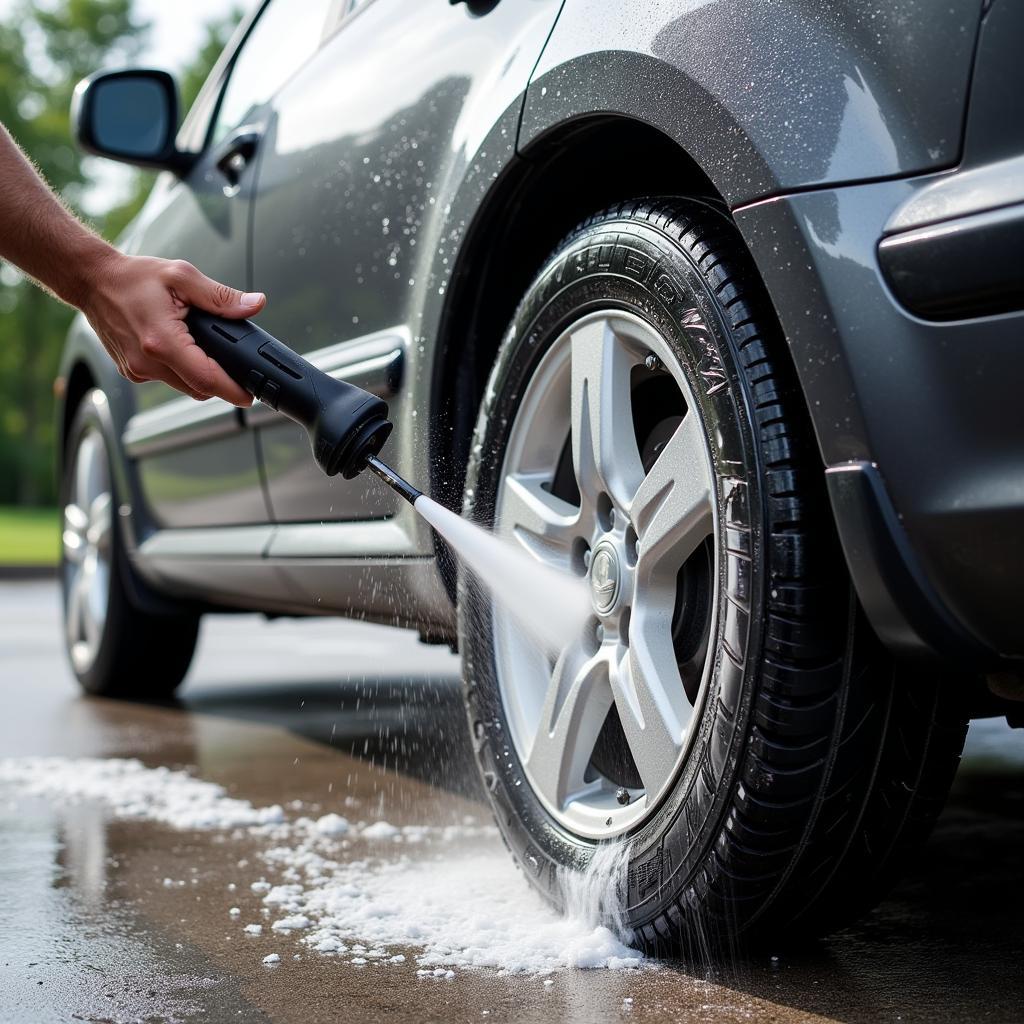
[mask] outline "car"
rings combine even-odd
[[[388,400],[396,429],[383,454],[407,480],[547,564],[587,579],[593,605],[587,626],[554,656],[537,646],[417,516],[372,476],[326,479],[315,466],[304,431],[263,404],[244,410],[121,379],[83,318],[71,327],[60,372],[66,644],[75,674],[89,694],[166,699],[186,674],[202,613],[221,610],[352,616],[411,628],[460,650],[471,739],[499,829],[528,880],[556,906],[565,902],[565,875],[625,850],[617,880],[622,923],[643,947],[661,953],[826,934],[871,907],[919,850],[949,791],[972,715],[1022,716],[1024,428],[1020,405],[1024,318],[1024,8],[1011,0],[812,4],[747,0],[673,4],[592,0],[314,0],[301,6],[269,0],[244,19],[180,128],[174,79],[151,68],[102,71],[76,93],[76,136],[89,152],[162,172],[121,244],[128,251],[190,261],[213,278],[270,295],[258,323],[324,370]]]

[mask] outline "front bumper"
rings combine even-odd
[[[905,308],[885,277],[879,245],[900,209],[906,209],[922,191],[956,175],[846,187],[769,200],[736,210],[735,216],[771,294],[798,371],[821,448],[837,524],[858,593],[876,630],[893,649],[908,654],[933,653],[975,665],[1024,657],[1024,405],[1024,293],[1015,293],[1016,308],[984,317],[930,320]],[[971,303],[997,290],[984,286],[985,265],[997,282],[1006,269],[994,256],[971,267]],[[1017,253],[1024,252],[1024,238],[1016,236]]]

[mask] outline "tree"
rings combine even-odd
[[[23,0],[5,23],[0,23],[0,117],[69,207],[80,213],[82,198],[91,182],[89,161],[73,147],[69,116],[71,98],[77,81],[101,67],[132,62],[144,43],[150,26],[134,16],[133,0],[59,0],[45,7]],[[56,439],[52,387],[62,345],[73,313],[24,280],[9,265],[0,268],[0,502],[47,503],[54,501],[57,487],[53,472]],[[210,23],[202,51],[183,74],[183,99],[190,104],[238,19],[237,15]],[[136,173],[126,199],[94,220],[107,238],[116,238],[140,209],[152,184],[152,174]]]

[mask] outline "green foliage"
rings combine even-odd
[[[72,144],[69,115],[71,98],[77,81],[101,67],[130,64],[146,41],[149,26],[134,15],[134,0],[56,0],[45,5],[23,0],[0,26],[0,118],[68,206],[80,213],[83,195],[91,182],[90,163]],[[55,501],[55,419],[52,386],[72,312],[23,279],[9,266],[0,266],[0,502],[33,505]],[[202,50],[190,66],[180,71],[185,110],[191,104],[241,14],[210,22]],[[106,238],[116,239],[139,211],[152,185],[154,175],[139,171],[133,177],[126,197],[93,219]]]
[[[204,40],[195,59],[180,75],[179,82],[183,110],[190,109],[231,34],[242,18],[243,12],[242,8],[235,6],[224,18],[208,21],[204,27]]]

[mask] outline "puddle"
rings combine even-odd
[[[108,897],[108,876],[117,866],[107,847],[105,826],[93,814],[69,809],[60,813],[32,801],[0,806],[0,1004],[2,1020],[43,1022],[68,1020],[181,1022],[209,1018],[247,1022],[266,1019],[242,997],[234,980],[192,946],[173,941],[161,930],[139,920],[132,908]]]

